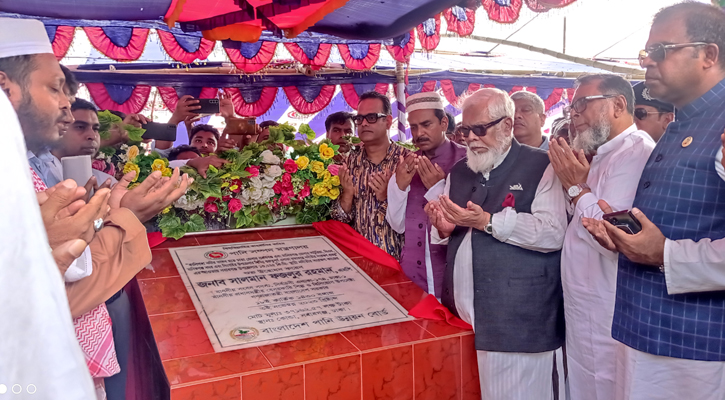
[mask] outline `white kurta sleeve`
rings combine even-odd
[[[493,236],[500,241],[530,250],[546,253],[559,250],[562,246],[567,225],[567,214],[565,206],[566,200],[559,180],[550,165],[544,173],[536,191],[535,197],[531,205],[531,213],[517,213],[514,208],[508,207],[492,216]]]
[[[721,290],[725,290],[725,239],[712,240],[708,239],[703,239],[697,242],[690,240],[672,240],[666,239],[664,250],[664,268],[668,295]],[[717,153],[715,164],[716,169],[720,177],[725,181],[725,170],[722,165],[722,146]]]
[[[388,205],[386,216],[386,220],[393,230],[399,234],[405,233],[405,219],[407,204],[408,194],[410,190],[410,185],[404,191],[399,189],[396,180],[396,175],[394,172],[388,183],[387,191]]]
[[[431,226],[431,244],[442,245],[447,245],[450,238],[440,238],[439,233],[435,226]],[[449,173],[443,186],[443,189],[440,195],[449,195],[450,191],[450,175]],[[437,198],[433,199],[434,198],[428,198],[428,192],[425,197],[430,201],[437,200]],[[433,190],[433,186],[429,191]],[[436,186],[441,183],[440,181]]]
[[[606,201],[614,211],[631,210],[642,171],[654,147],[653,143],[635,138],[631,148],[612,157],[604,170],[594,172],[601,175],[595,180],[601,183],[592,187],[593,192],[584,194],[577,202],[572,221],[575,227],[577,236],[602,255],[610,259],[616,259],[618,254],[602,247],[582,225],[581,218],[588,218],[601,220],[604,214],[598,204],[599,199]]]
[[[81,256],[72,262],[64,274],[64,279],[66,283],[76,282],[91,275],[93,270],[90,246],[87,246]]]

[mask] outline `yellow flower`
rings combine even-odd
[[[340,186],[340,180],[339,176],[334,176],[331,178],[331,182],[333,186]]]
[[[304,170],[308,167],[309,163],[310,162],[308,157],[304,156],[302,156],[295,160],[295,162],[300,170]]]
[[[167,167],[163,169],[162,174],[163,177],[171,177],[173,173],[173,171],[172,169]]]
[[[173,205],[169,205],[169,206],[165,208],[162,212],[162,214],[167,214],[170,210],[171,212],[172,206]]]
[[[325,171],[325,164],[319,161],[313,161],[311,164],[311,170],[313,173],[317,173],[318,175],[324,171]]]
[[[322,172],[317,174],[318,179],[322,179],[325,183],[329,182],[332,176],[330,172],[326,170],[325,170]]]
[[[163,171],[166,167],[164,160],[160,159],[155,159],[151,167],[152,171],[159,171],[163,172]]]
[[[139,149],[137,146],[133,145],[134,146],[129,147],[128,152],[127,150],[128,161],[133,161],[139,154]]]
[[[136,173],[132,181],[132,182],[136,182],[139,177],[140,172],[140,168],[135,164],[131,162],[129,162],[124,165],[123,170],[124,175],[132,171],[135,171]]]
[[[319,183],[318,183],[313,186],[312,193],[315,196],[321,197],[322,196],[326,196],[327,194],[327,190],[324,185],[325,184]]]
[[[339,197],[340,193],[340,189],[338,188],[332,188],[334,189],[330,189],[328,193],[330,198],[333,200],[335,200]]]
[[[228,178],[232,175],[229,173],[227,173],[223,175],[219,178],[224,179]]]
[[[319,146],[320,157],[324,160],[327,160],[335,156],[335,151],[325,143],[324,143]]]

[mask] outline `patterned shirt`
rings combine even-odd
[[[342,222],[350,224],[354,229],[371,242],[397,259],[399,259],[404,238],[404,234],[399,234],[392,229],[386,220],[387,201],[379,202],[368,182],[373,172],[395,172],[400,156],[407,156],[411,151],[391,142],[385,157],[379,164],[375,164],[369,160],[364,149],[351,152],[345,162],[353,177],[353,182],[357,189],[357,195],[353,198],[352,208],[349,214],[344,211],[338,201],[333,205],[332,214],[333,218]]]

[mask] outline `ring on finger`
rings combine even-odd
[[[94,220],[92,225],[95,232],[99,232],[104,226],[104,222],[103,218],[99,218],[95,220]]]

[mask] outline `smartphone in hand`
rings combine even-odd
[[[213,98],[215,99],[198,99],[199,103],[198,104],[201,108],[191,111],[198,114],[216,114],[220,112],[220,106],[219,99]]]
[[[143,139],[151,139],[165,141],[172,141],[172,142],[176,140],[176,132],[177,128],[175,125],[165,124],[167,123],[148,122],[147,124],[143,124],[142,128],[146,130],[143,135]]]
[[[641,223],[637,220],[635,216],[628,210],[610,213],[603,215],[603,219],[618,228],[629,234],[634,234],[639,233],[642,229]]]

